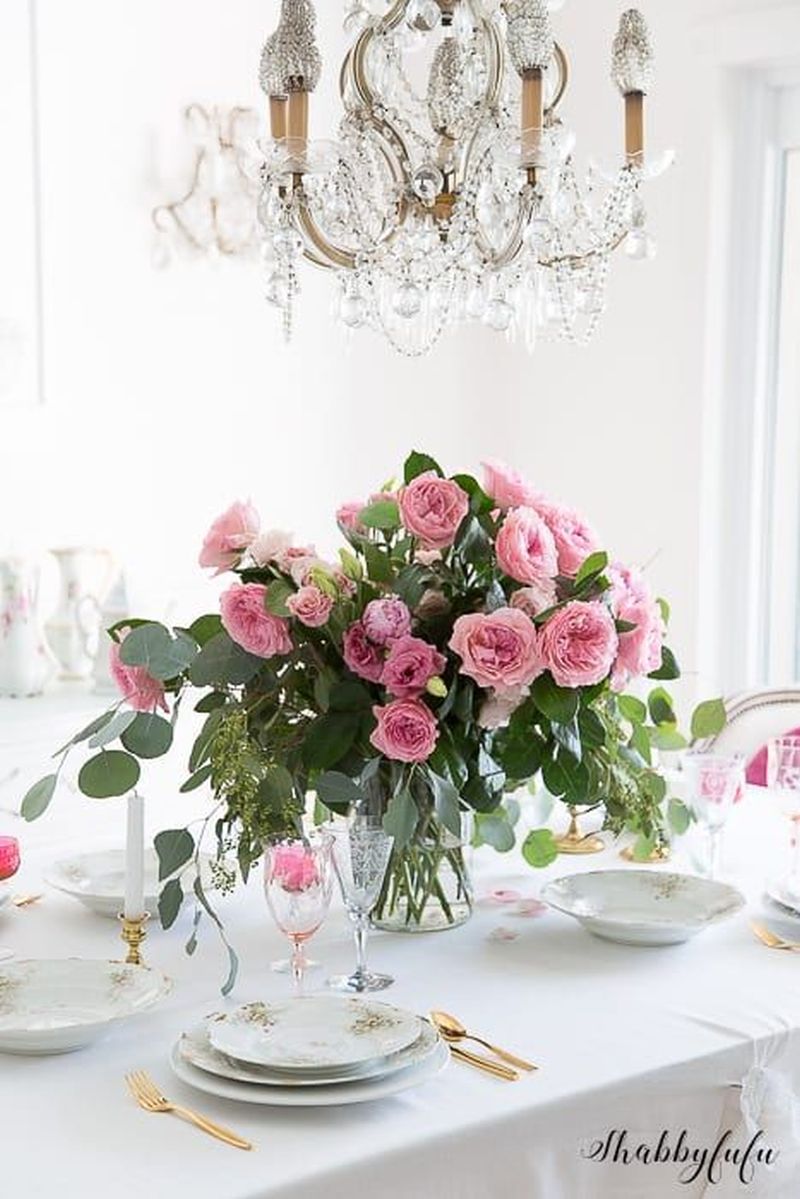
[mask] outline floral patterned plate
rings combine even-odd
[[[422,1031],[422,1020],[414,1014],[386,1004],[360,998],[324,995],[296,998],[276,1003],[253,1002],[211,1020],[208,1025],[209,1040],[217,1051],[240,1061],[285,1070],[317,1071],[328,1068],[353,1066],[386,1057],[407,1047],[418,1039]]]
[[[182,1058],[180,1041],[173,1048],[170,1060],[173,1071],[182,1082],[200,1091],[219,1097],[258,1105],[281,1106],[329,1106],[369,1102],[395,1095],[433,1079],[447,1066],[450,1059],[450,1050],[443,1041],[438,1044],[435,1051],[421,1062],[387,1076],[316,1087],[255,1086],[250,1083],[221,1078],[196,1068]]]
[[[573,875],[547,883],[542,891],[542,898],[551,906],[579,921],[588,931],[599,937],[625,944],[653,946],[683,942],[713,923],[733,915],[744,906],[744,897],[732,886],[705,878],[662,871],[642,870],[606,870]]]
[[[43,960],[21,961],[0,965],[0,1052],[23,1054],[48,1054],[68,1052],[86,1045],[98,1038],[111,1023],[124,1019],[150,1008],[169,992],[172,983],[162,974],[152,968],[129,966],[119,962],[76,959]]]
[[[355,1066],[327,1068],[313,1074],[307,1071],[285,1071],[238,1061],[218,1052],[209,1041],[209,1023],[214,1022],[212,1017],[183,1034],[178,1044],[178,1053],[182,1060],[199,1069],[222,1078],[263,1086],[321,1086],[387,1076],[407,1067],[420,1064],[436,1051],[441,1039],[433,1025],[422,1020],[422,1030],[417,1040],[392,1055]]]

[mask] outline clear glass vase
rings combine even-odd
[[[433,813],[429,812],[421,819],[412,842],[401,849],[393,849],[381,893],[372,915],[372,924],[380,929],[410,933],[440,931],[457,927],[469,920],[473,906],[473,889],[469,866],[471,822],[467,816],[462,816],[462,830],[459,838],[444,827]]]

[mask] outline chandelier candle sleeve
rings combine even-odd
[[[135,793],[128,797],[127,811],[124,917],[128,921],[137,921],[143,918],[145,909],[144,896],[144,801],[142,796]]]
[[[642,14],[634,8],[623,13],[612,47],[612,78],[624,99],[625,109],[625,141],[626,157],[629,164],[642,166],[644,154],[644,97],[652,83],[653,65],[653,52],[648,28]]]

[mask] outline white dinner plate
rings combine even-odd
[[[796,919],[800,917],[800,899],[795,892],[789,890],[781,880],[770,880],[766,887],[766,894],[772,902],[780,907],[785,914]]]
[[[347,1083],[372,1078],[385,1077],[411,1066],[418,1066],[437,1050],[442,1038],[428,1021],[422,1021],[422,1030],[418,1040],[394,1054],[359,1066],[322,1071],[316,1076],[305,1071],[297,1072],[278,1071],[233,1059],[215,1050],[209,1039],[208,1030],[209,1021],[205,1020],[183,1034],[178,1044],[182,1060],[199,1069],[222,1078],[261,1086],[315,1086]]]
[[[125,871],[125,850],[120,848],[75,855],[54,862],[44,873],[44,879],[51,886],[69,895],[97,914],[112,918],[118,917],[124,903]],[[164,884],[158,880],[158,860],[154,849],[148,848],[145,852],[145,902],[147,910],[155,913],[159,894]],[[210,855],[204,854],[200,858],[204,886],[211,887]],[[194,880],[194,869],[190,866],[188,874]]]
[[[180,1040],[171,1051],[170,1063],[176,1076],[190,1087],[218,1097],[259,1105],[278,1106],[323,1106],[344,1105],[374,1101],[391,1096],[421,1085],[435,1077],[445,1068],[451,1058],[447,1044],[440,1041],[435,1051],[420,1064],[411,1066],[385,1077],[358,1080],[314,1087],[278,1086],[263,1086],[217,1077],[188,1063],[182,1056]]]
[[[658,871],[638,870],[608,870],[577,874],[547,883],[542,891],[542,898],[553,907],[576,919],[590,932],[599,937],[626,944],[656,946],[683,942],[717,921],[727,918],[740,910],[746,903],[741,893],[730,885],[697,876]]]
[[[413,1013],[368,999],[330,995],[312,995],[272,1003],[256,1002],[245,1004],[229,1014],[216,1015],[208,1024],[209,1040],[217,1051],[240,1061],[278,1069],[311,1071],[354,1066],[391,1055],[416,1042],[422,1031],[422,1021]]]
[[[0,1051],[21,1054],[47,1054],[68,1052],[88,1044],[98,1038],[110,1024],[148,1010],[171,990],[171,982],[157,970],[141,966],[131,966],[115,961],[76,959],[13,961],[0,966]]]

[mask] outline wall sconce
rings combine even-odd
[[[259,188],[258,181],[247,174],[252,144],[258,133],[258,116],[255,110],[243,107],[224,108],[215,106],[209,109],[193,102],[184,111],[185,132],[194,144],[194,161],[188,186],[184,194],[175,200],[160,204],[152,210],[152,220],[156,231],[153,252],[153,266],[165,268],[177,257],[215,259],[254,255],[258,247],[256,212]]]

